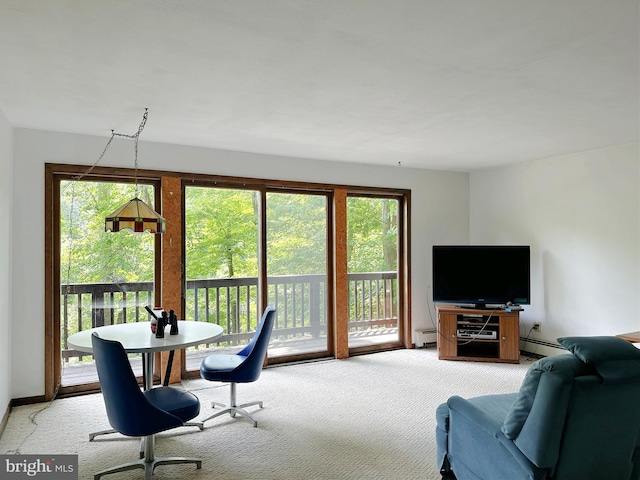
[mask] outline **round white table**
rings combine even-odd
[[[79,351],[92,353],[92,344],[91,337],[94,332],[101,338],[120,342],[127,353],[142,353],[145,366],[143,373],[145,391],[153,387],[153,353],[161,351],[172,351],[200,344],[213,342],[222,336],[224,330],[218,325],[205,322],[185,321],[178,321],[178,335],[169,335],[170,328],[166,326],[164,338],[156,338],[150,327],[150,322],[143,322],[120,324],[96,327],[73,334],[67,338],[69,347]]]

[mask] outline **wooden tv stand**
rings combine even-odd
[[[519,363],[520,354],[519,349],[519,311],[508,311],[497,309],[476,309],[451,306],[437,306],[438,330],[437,342],[439,359],[446,360],[480,361],[485,362]],[[485,324],[484,332],[495,332],[495,339],[489,338],[464,338],[458,335],[458,330],[478,331]]]

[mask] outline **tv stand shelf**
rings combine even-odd
[[[448,360],[477,361],[511,363],[519,363],[519,311],[508,312],[500,309],[477,309],[461,308],[453,306],[436,306],[437,310],[439,333],[437,341],[439,359]],[[463,338],[458,335],[458,330],[478,330],[484,325],[484,332],[489,332],[489,338]],[[496,338],[490,338],[493,334]]]

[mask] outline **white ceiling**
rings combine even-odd
[[[307,158],[463,171],[566,154],[639,141],[639,1],[633,0],[107,0],[0,0],[0,108],[13,126],[107,136],[112,131],[134,134],[146,106],[150,116],[140,140],[155,141]]]

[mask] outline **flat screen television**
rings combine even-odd
[[[530,304],[530,246],[448,245],[450,246],[433,246],[433,268],[432,272],[433,302],[459,305],[471,305],[477,308],[485,308],[490,305],[503,305],[509,302],[516,305]]]

